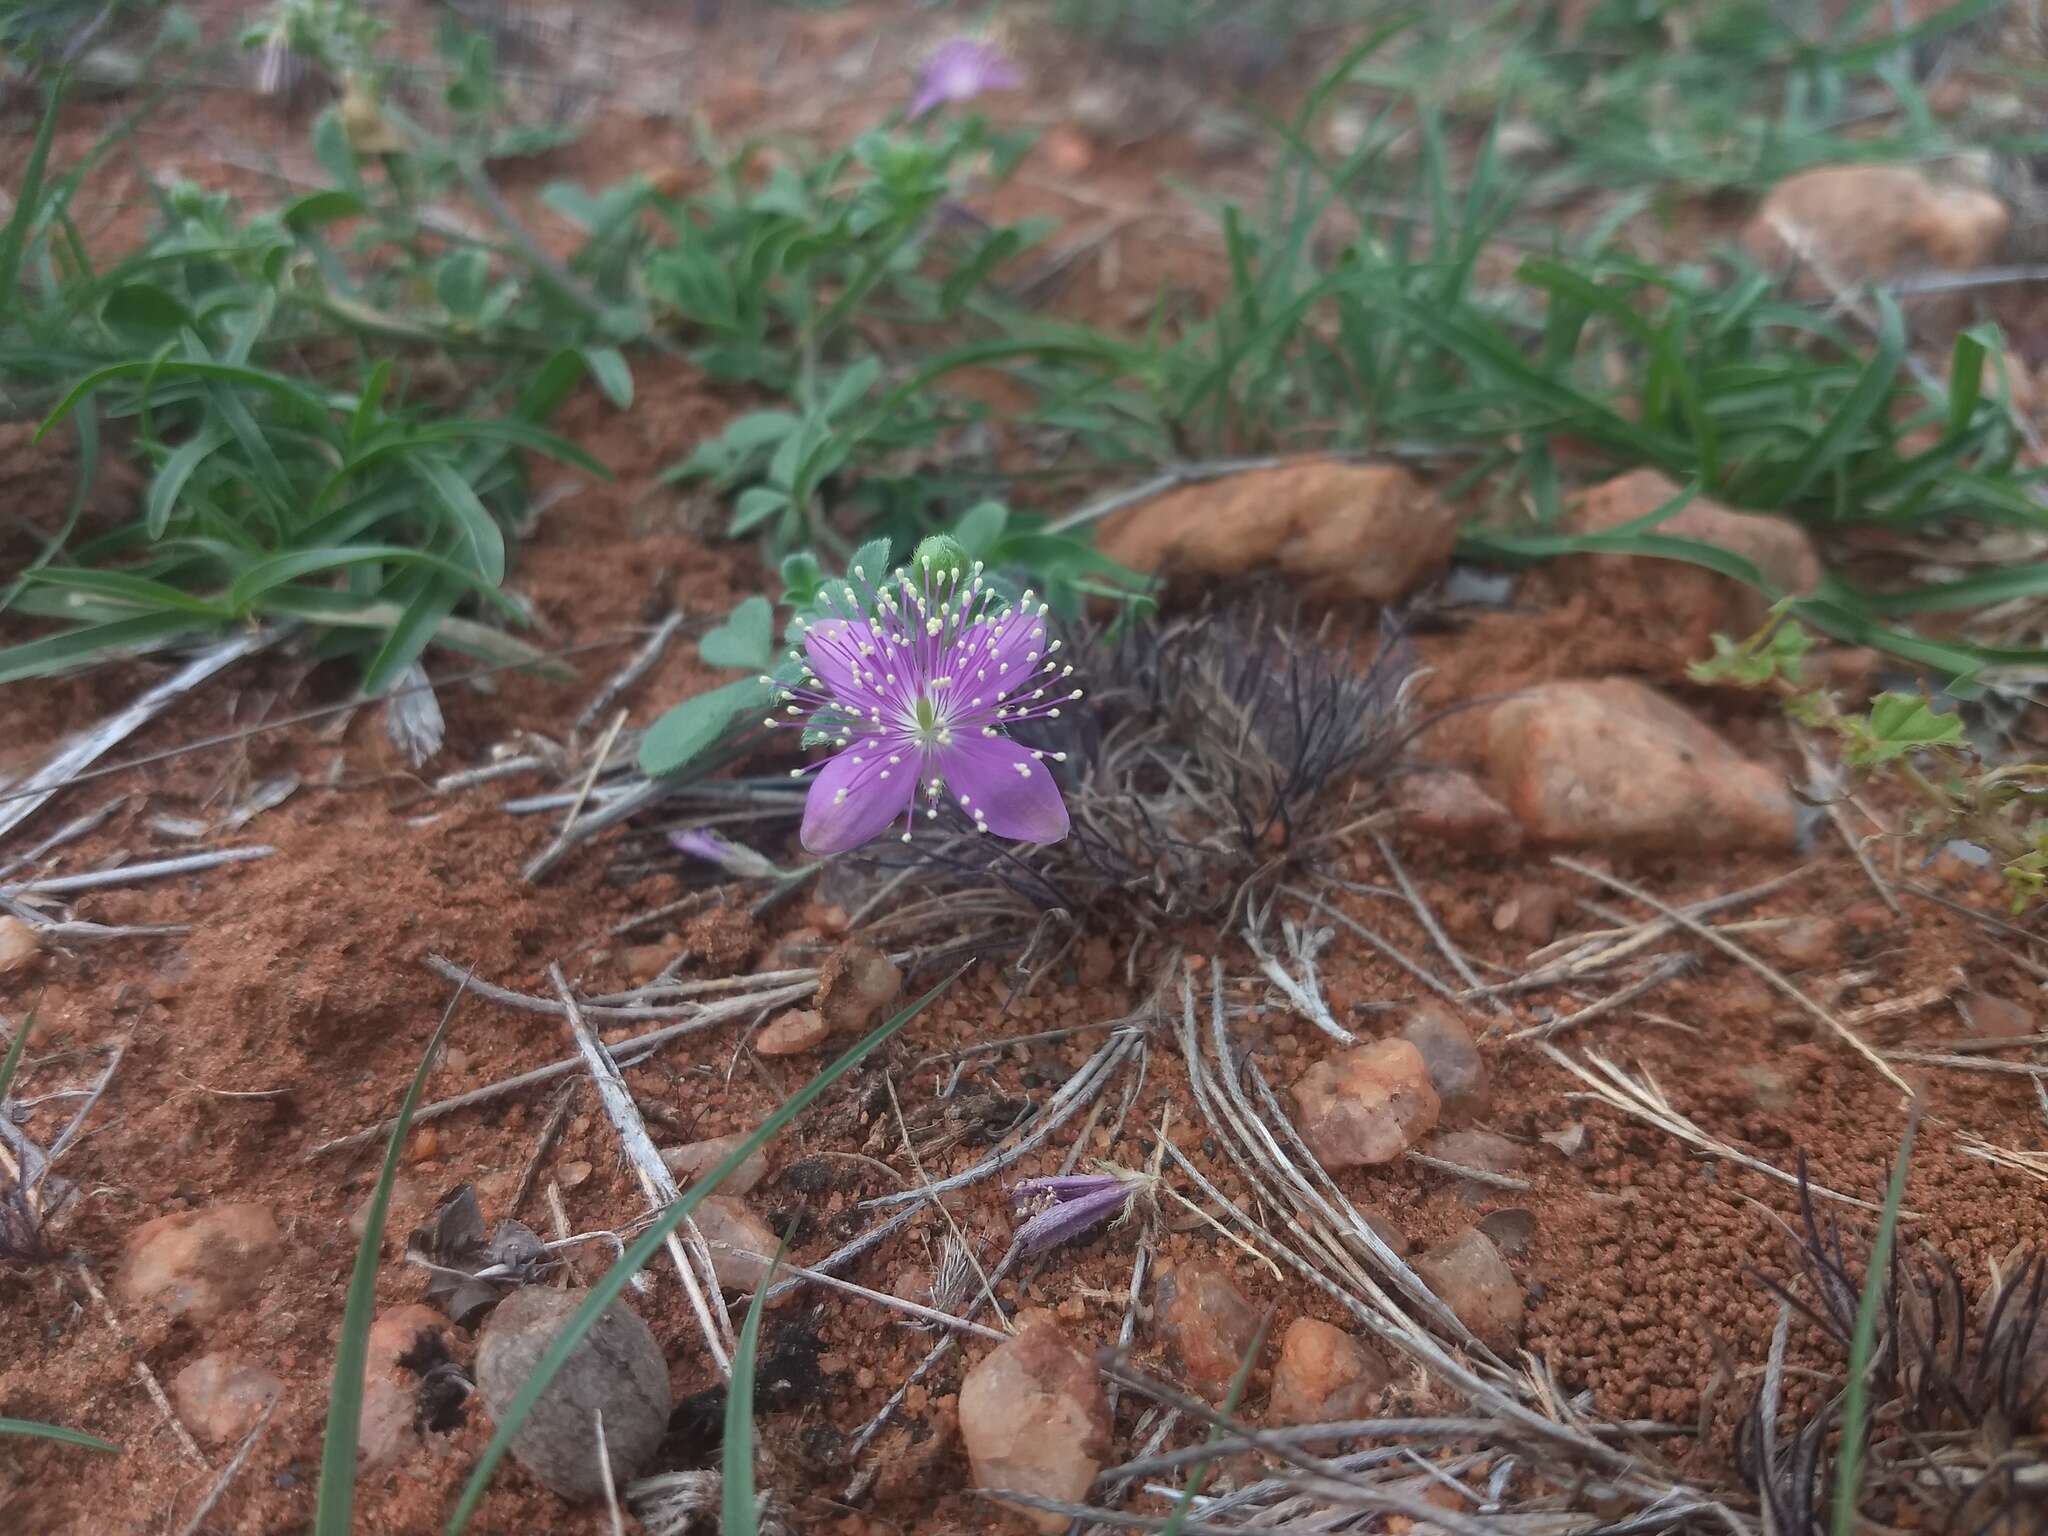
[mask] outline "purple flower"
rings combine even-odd
[[[768,725],[801,725],[828,738],[839,751],[817,767],[806,801],[800,840],[814,855],[844,852],[862,845],[902,821],[907,842],[922,792],[928,818],[937,818],[940,793],[949,793],[978,830],[1029,843],[1055,843],[1069,832],[1069,815],[1045,759],[1065,756],[1028,749],[1004,736],[1003,728],[1025,720],[1056,717],[1081,691],[1060,686],[1073,670],[1054,658],[1061,642],[1047,637],[1046,610],[1029,592],[1012,608],[985,587],[978,561],[969,569],[924,558],[918,582],[903,570],[863,595],[847,582],[830,585],[822,596],[829,616],[803,623],[804,645],[790,655],[805,668],[800,684],[778,689],[781,714]],[[851,577],[867,586],[857,566]]]
[[[1112,1174],[1062,1176],[1026,1180],[1013,1187],[1013,1199],[1019,1212],[1033,1212],[1016,1233],[1016,1240],[1026,1255],[1036,1255],[1084,1233],[1114,1216],[1120,1216],[1140,1187],[1140,1182]]]
[[[753,850],[701,827],[670,831],[668,838],[671,847],[683,854],[717,865],[742,878],[764,878],[781,874],[776,865]]]
[[[966,101],[988,91],[1015,89],[1024,84],[1020,74],[998,49],[986,42],[964,37],[950,40],[933,51],[920,72],[915,95],[908,112],[911,119],[919,119],[941,105]]]

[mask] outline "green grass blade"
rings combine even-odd
[[[121,1453],[121,1447],[84,1432],[48,1424],[10,1418],[0,1418],[0,1434],[44,1439],[59,1443],[117,1455]]]
[[[727,1395],[721,1458],[721,1536],[758,1536],[758,1510],[754,1470],[754,1395],[762,1314],[770,1285],[787,1248],[786,1234],[772,1263],[757,1283],[732,1359],[732,1373]]]
[[[1856,439],[1882,412],[1905,356],[1906,340],[1902,315],[1896,303],[1881,292],[1876,297],[1880,316],[1876,352],[1836,411],[1810,443],[1798,460],[1788,469],[1770,499],[1781,508],[1797,501],[1823,476],[1838,467]]]
[[[1843,1419],[1836,1465],[1837,1477],[1831,1524],[1832,1536],[1855,1536],[1858,1527],[1857,1502],[1861,1484],[1862,1460],[1868,1433],[1868,1368],[1875,1350],[1878,1316],[1888,1276],[1918,1120],[1917,1103],[1909,1118],[1888,1187],[1859,1302],[1848,1365],[1848,1377],[1843,1400]]]
[[[538,1363],[528,1381],[499,1418],[493,1438],[476,1465],[443,1531],[443,1536],[461,1536],[497,1468],[537,1402],[600,1315],[622,1295],[631,1276],[644,1266],[699,1202],[844,1075],[950,988],[967,969],[963,965],[902,1011],[867,1035],[776,1110],[728,1157],[682,1194],[590,1289],[584,1302]]]
[[[14,212],[0,233],[0,313],[12,312],[21,264],[31,229],[42,214],[42,189],[61,104],[61,84],[51,92],[24,170],[21,185],[16,194]]]
[[[1189,1479],[1161,1531],[1159,1536],[1179,1536],[1191,1515],[1211,1468],[1211,1462],[1206,1458],[1195,1463],[1190,1472]],[[1226,1419],[1234,1412],[1244,1393],[1255,1363],[1263,1347],[1272,1318],[1269,1312],[1260,1322],[1253,1338],[1235,1373],[1220,1410],[1221,1416]],[[1212,1425],[1208,1439],[1213,1442],[1222,1436],[1221,1425]]]
[[[313,1536],[351,1536],[354,1485],[369,1331],[373,1319],[379,1254],[392,1191],[407,1132],[455,1010],[467,988],[467,978],[446,1007],[410,1084],[391,1133],[357,1253],[346,1298],[323,1442]]]
[[[169,638],[187,631],[209,627],[209,622],[184,612],[158,612],[93,624],[9,647],[0,648],[0,684],[56,673],[82,664],[99,654]]]
[[[18,1070],[34,1020],[34,1015],[32,1010],[17,1030],[4,1059],[0,1061],[0,1100],[4,1100]]]

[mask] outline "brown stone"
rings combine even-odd
[[[274,1374],[228,1353],[205,1353],[187,1364],[172,1378],[172,1395],[180,1419],[197,1438],[215,1446],[239,1441],[284,1391],[282,1382]]]
[[[1450,1006],[1430,998],[1409,1008],[1399,1034],[1421,1053],[1431,1083],[1443,1108],[1468,1108],[1484,1098],[1487,1084],[1486,1065],[1464,1022]]]
[[[1779,773],[1740,754],[1705,724],[1648,686],[1626,679],[1551,682],[1504,701],[1493,709],[1487,723],[1487,753],[1494,782],[1529,834],[1546,843],[1659,851],[1794,850],[1798,831],[1794,805]]]
[[[761,1056],[778,1057],[799,1055],[814,1050],[827,1039],[831,1031],[823,1014],[816,1010],[787,1010],[768,1022],[755,1038],[755,1049]]]
[[[890,959],[865,945],[848,943],[834,952],[821,969],[819,1005],[831,1029],[851,1035],[866,1033],[901,995],[903,977],[899,968]]]
[[[1330,1422],[1371,1417],[1379,1397],[1392,1378],[1383,1357],[1340,1329],[1316,1319],[1298,1318],[1289,1326],[1281,1340],[1267,1415],[1269,1425],[1282,1426]]]
[[[1526,1307],[1523,1288],[1492,1241],[1477,1229],[1469,1229],[1409,1260],[1415,1272],[1477,1338],[1497,1352],[1506,1353],[1520,1340]]]
[[[1496,908],[1491,919],[1496,932],[1514,935],[1535,947],[1546,945],[1554,938],[1562,916],[1566,899],[1564,892],[1554,885],[1529,881],[1519,887],[1513,896]]]
[[[1306,595],[1321,600],[1352,598],[1387,604],[1405,596],[1444,570],[1456,539],[1457,515],[1405,469],[1395,466],[1311,462],[1217,478],[1173,490],[1130,509],[1105,524],[1100,543],[1105,555],[1137,570],[1197,580],[1242,576],[1262,568],[1277,570]]]
[[[1983,1038],[2006,1038],[2030,1036],[2040,1031],[2035,1010],[2025,1004],[1987,993],[1971,993],[1963,1001],[1963,1012],[1973,1034]]]
[[[2010,212],[1994,194],[1968,185],[1945,185],[1908,166],[1871,164],[1821,167],[1796,174],[1774,187],[1743,231],[1743,243],[1762,264],[1795,268],[1794,292],[1814,301],[1834,297],[1837,284],[1859,284],[1929,267],[1968,271],[1994,260],[2010,225]]]
[[[1656,534],[1711,545],[1749,561],[1780,593],[1804,595],[1819,585],[1824,566],[1810,536],[1797,524],[1778,516],[1734,510],[1697,494],[1678,511],[1653,527]],[[1646,516],[1675,499],[1683,488],[1655,469],[1638,469],[1589,489],[1576,499],[1567,512],[1567,528],[1576,533],[1603,533]],[[1638,581],[1650,575],[1641,559],[1627,555],[1599,555],[1591,557],[1596,567]],[[1713,581],[1746,593],[1752,590],[1713,572],[1700,571]]]
[[[1436,839],[1462,849],[1497,854],[1510,854],[1521,847],[1523,831],[1510,812],[1470,774],[1450,768],[1433,768],[1400,777],[1393,786],[1392,799],[1406,829],[1420,836]]]
[[[691,1214],[710,1249],[713,1269],[722,1289],[749,1293],[758,1287],[781,1245],[772,1227],[740,1200],[720,1193],[703,1198]]]
[[[26,921],[11,914],[0,915],[0,975],[7,975],[24,969],[34,962],[41,950],[41,939],[39,931]]]
[[[621,1487],[647,1470],[665,1433],[672,1403],[667,1364],[648,1326],[622,1302],[613,1303],[582,1338],[540,1398],[510,1446],[514,1458],[540,1483],[569,1499],[592,1499],[604,1494],[605,1483],[596,1448],[595,1423],[601,1413],[612,1482]],[[515,1291],[496,1307],[479,1335],[475,1377],[479,1396],[494,1420],[500,1418],[569,1320],[587,1299],[585,1293],[528,1286]]]
[[[1436,1124],[1441,1106],[1421,1052],[1408,1040],[1390,1039],[1345,1049],[1312,1066],[1291,1087],[1297,1111],[1297,1127],[1305,1143],[1328,1171],[1392,1161]]]
[[[130,1235],[117,1281],[118,1292],[132,1305],[155,1305],[172,1316],[203,1324],[221,1318],[250,1300],[282,1250],[282,1238],[268,1206],[244,1201],[154,1218]]]
[[[1161,1338],[1187,1386],[1213,1402],[1222,1402],[1244,1358],[1257,1340],[1260,1318],[1223,1265],[1210,1261],[1185,1261],[1158,1280],[1153,1311]]]
[[[1816,914],[1805,914],[1791,919],[1786,926],[1768,935],[1767,943],[1780,959],[1793,966],[1808,967],[1823,964],[1831,958],[1836,946],[1836,925],[1832,919]]]
[[[661,1155],[668,1168],[685,1186],[710,1172],[740,1147],[749,1138],[745,1133],[731,1133],[661,1150]],[[718,1187],[719,1193],[729,1196],[747,1195],[768,1176],[769,1169],[765,1151],[756,1148]]]
[[[359,1421],[358,1458],[368,1468],[392,1466],[406,1459],[423,1444],[418,1424],[418,1374],[400,1360],[430,1358],[436,1339],[445,1352],[449,1320],[429,1305],[413,1303],[383,1309],[374,1319],[367,1340],[364,1393]]]
[[[1111,1424],[1093,1362],[1048,1313],[1027,1312],[1019,1316],[1016,1334],[974,1365],[963,1380],[958,1399],[959,1426],[970,1458],[973,1485],[981,1489],[1014,1491],[1067,1502],[1083,1502],[1109,1451]],[[1066,1530],[1067,1517],[1018,1508],[1020,1520],[1048,1536]]]

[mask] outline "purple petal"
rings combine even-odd
[[[1047,767],[1030,752],[1005,737],[964,734],[934,755],[948,789],[982,830],[1024,843],[1053,843],[1065,837],[1070,827],[1068,811]]]
[[[1018,1228],[1014,1238],[1026,1254],[1040,1252],[1085,1232],[1122,1211],[1131,1197],[1133,1190],[1120,1180],[1111,1180],[1109,1186],[1095,1194],[1057,1204],[1035,1215]]]
[[[805,635],[805,651],[809,664],[827,690],[840,702],[865,708],[873,701],[874,689],[860,680],[859,672],[870,665],[862,650],[875,644],[874,632],[867,624],[856,621],[829,619],[810,626]]]
[[[1016,89],[1024,83],[1018,71],[992,45],[970,38],[955,38],[935,50],[920,73],[917,91],[908,113],[913,118],[920,117],[943,103],[965,101],[986,91]]]
[[[1122,1181],[1112,1174],[1051,1176],[1020,1181],[1012,1188],[1013,1200],[1025,1202],[1049,1195],[1057,1201],[1066,1201],[1096,1193],[1107,1188],[1122,1187]]]
[[[805,850],[819,855],[845,852],[872,840],[905,815],[918,785],[918,765],[912,756],[894,753],[887,743],[869,737],[836,754],[819,769],[808,792],[800,837]],[[889,760],[893,754],[905,757],[893,766]]]
[[[975,690],[993,701],[1007,696],[1038,677],[1049,640],[1044,619],[1033,610],[1017,608],[976,630],[970,654]]]

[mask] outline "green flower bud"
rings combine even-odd
[[[919,543],[913,557],[913,570],[920,574],[929,571],[933,577],[965,575],[972,563],[967,551],[958,541],[947,535],[936,534],[927,537]]]

